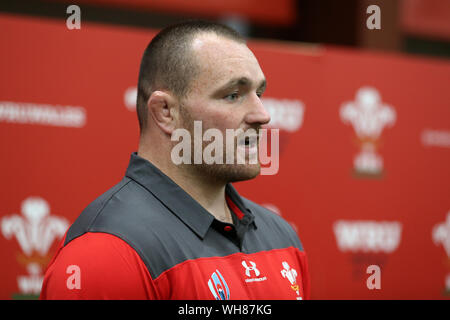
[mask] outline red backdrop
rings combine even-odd
[[[280,129],[280,165],[278,174],[236,184],[240,193],[278,212],[296,228],[309,257],[313,299],[447,299],[450,287],[450,65],[449,61],[380,54],[330,47],[309,47],[282,43],[250,41],[249,45],[259,60],[268,81],[264,102],[273,119],[272,127]],[[0,144],[1,150],[0,233],[0,299],[31,297],[39,293],[43,270],[53,254],[61,235],[87,204],[121,179],[128,163],[130,153],[137,148],[138,128],[134,104],[139,63],[143,50],[155,32],[83,23],[80,30],[68,30],[64,20],[48,20],[0,14],[0,35],[2,43],[0,54]],[[367,268],[370,264],[380,266],[381,289],[369,289]]]

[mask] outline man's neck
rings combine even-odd
[[[225,193],[226,183],[219,183],[215,181],[211,181],[208,177],[204,177],[188,170],[181,170],[178,172],[173,172],[171,178],[193,198],[198,202],[218,220],[223,222],[232,223],[232,217],[226,201],[226,195]]]
[[[188,167],[177,166],[169,162],[158,161],[158,157],[153,157],[152,153],[144,152],[138,152],[139,156],[150,161],[154,165],[161,171],[171,179],[201,205],[217,219],[223,222],[232,223],[231,213],[226,202],[225,193],[226,184],[218,182],[198,174],[193,170],[189,170]]]

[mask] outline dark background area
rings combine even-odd
[[[438,57],[450,57],[450,41],[437,37],[412,34],[404,31],[400,25],[401,9],[401,0],[346,0],[342,1],[330,0],[299,0],[295,2],[296,18],[294,22],[285,26],[256,23],[244,18],[232,19],[225,17],[215,19],[233,26],[250,38],[268,39],[312,43],[328,44],[353,47],[365,49],[426,55]],[[66,9],[69,4],[78,4],[82,10],[82,21],[156,29],[190,18],[205,18],[199,15],[157,11],[146,8],[142,8],[81,3],[65,1],[40,1],[36,0],[12,1],[0,1],[0,11],[21,14],[62,19],[67,19]],[[381,16],[382,26],[381,30],[368,30],[365,24],[367,17],[366,8],[372,4],[377,4],[381,9]]]

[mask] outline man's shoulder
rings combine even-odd
[[[255,222],[258,229],[263,233],[267,235],[275,235],[283,238],[287,237],[287,240],[293,245],[297,247],[301,250],[303,249],[301,242],[296,232],[291,225],[286,220],[276,213],[246,198],[241,196],[241,198],[246,206],[251,212],[255,217]]]
[[[60,249],[46,270],[40,298],[45,300],[50,299],[62,299],[66,300],[77,299],[148,299],[154,296],[150,275],[147,268],[138,255],[127,243],[112,235],[104,233],[87,233],[73,240],[66,246]]]
[[[123,235],[115,233],[115,229],[126,230],[128,226],[132,229],[136,229],[136,222],[141,219],[132,220],[135,218],[143,218],[157,221],[161,214],[157,213],[164,211],[164,207],[159,200],[155,197],[142,186],[130,178],[124,177],[121,181],[98,197],[85,208],[69,229],[66,238],[65,245],[71,241],[87,232],[106,232],[120,237]]]

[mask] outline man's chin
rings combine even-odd
[[[210,165],[203,164],[199,165],[196,165],[196,170],[200,173],[217,181],[222,181],[223,183],[234,182],[249,180],[256,178],[260,173],[260,164],[259,163],[255,164],[237,164],[229,165],[225,164],[217,165],[218,164]]]
[[[254,164],[250,165],[235,165],[238,166],[243,166],[238,168],[237,169],[230,177],[230,180],[227,182],[236,182],[254,179],[255,178],[260,174],[260,165],[258,164]]]

